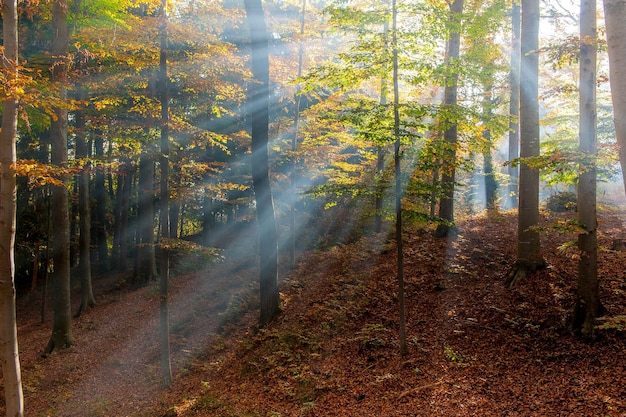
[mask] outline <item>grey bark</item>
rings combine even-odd
[[[15,169],[16,157],[18,102],[16,97],[9,97],[2,102],[2,128],[0,132],[0,359],[2,370],[6,415],[13,417],[22,417],[24,413],[23,395],[17,333],[14,277],[15,271],[14,252],[16,221],[17,194]],[[16,0],[2,0],[2,14],[4,53],[2,64],[7,76],[18,78],[18,21]]]
[[[538,52],[539,24],[539,0],[522,0],[521,32],[521,71],[520,82],[522,86],[520,98],[520,158],[540,156],[540,137],[538,95]],[[511,288],[516,286],[530,273],[546,265],[540,252],[540,241],[539,234],[535,227],[539,222],[539,171],[530,167],[523,162],[520,166],[519,191],[517,261],[507,277],[506,283]]]
[[[50,354],[55,350],[69,347],[73,342],[71,324],[70,275],[70,264],[69,249],[70,243],[68,190],[63,179],[63,185],[51,185],[52,222],[52,248],[53,270],[52,276],[54,296],[53,305],[53,321],[52,334],[43,354]],[[68,66],[68,54],[69,30],[67,20],[67,9],[68,5],[66,0],[55,0],[52,6],[52,25],[55,36],[53,41],[52,54],[55,61],[52,66],[52,81],[59,83],[59,98],[63,101],[67,100],[67,91],[64,85],[67,76]],[[66,108],[62,106],[54,109],[55,114],[51,122],[51,163],[60,168],[67,167],[68,158],[67,149],[68,121]]]
[[[463,11],[463,0],[455,0],[450,6],[450,20],[451,26],[448,43],[447,65],[449,71],[444,92],[444,108],[447,113],[447,128],[444,133],[445,153],[445,162],[448,166],[442,171],[443,196],[440,201],[439,216],[445,222],[438,225],[435,233],[436,237],[446,237],[453,231],[454,213],[454,194],[456,171],[457,123],[456,118],[457,106],[458,72],[452,68],[460,55],[460,46],[461,40],[460,25],[461,15]]]
[[[279,311],[279,296],[277,280],[278,269],[277,248],[277,232],[269,174],[268,142],[269,136],[269,70],[268,39],[264,13],[260,0],[244,0],[250,32],[252,47],[251,58],[254,81],[250,86],[248,109],[251,122],[252,150],[251,165],[256,204],[258,232],[259,236],[260,282],[260,297],[261,301],[259,327],[266,326]]]

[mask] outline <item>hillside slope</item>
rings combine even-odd
[[[596,341],[583,341],[568,333],[564,324],[572,306],[576,276],[576,250],[557,248],[573,237],[545,231],[542,240],[548,266],[515,290],[506,290],[502,281],[514,258],[515,217],[511,214],[474,217],[460,224],[461,234],[450,241],[434,239],[428,231],[412,230],[405,233],[406,278],[409,355],[398,356],[395,246],[375,238],[303,255],[293,272],[281,266],[283,311],[271,325],[256,333],[255,252],[239,245],[237,254],[226,252],[226,261],[203,271],[176,276],[172,281],[172,343],[175,383],[166,390],[159,389],[158,292],[154,286],[132,291],[121,285],[114,291],[108,290],[120,277],[97,281],[98,306],[74,321],[75,345],[44,360],[39,355],[49,336],[49,323],[41,325],[36,301],[20,300],[19,332],[28,416],[130,416],[134,417],[251,416],[541,416],[545,415],[626,416],[626,343],[622,332],[599,330]],[[606,210],[601,213],[601,272],[602,300],[612,316],[626,313],[626,253],[609,249],[613,240],[622,236],[624,213]]]

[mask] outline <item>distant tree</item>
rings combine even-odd
[[[137,267],[138,283],[143,286],[157,277],[155,246],[154,225],[154,146],[151,144],[143,144],[144,149],[142,151],[139,162],[138,205],[138,226],[139,242],[137,254]]]
[[[75,115],[76,125],[76,157],[83,162],[83,168],[77,177],[79,190],[78,200],[79,214],[79,271],[81,283],[81,302],[78,310],[75,316],[78,316],[87,309],[95,306],[95,301],[92,286],[91,261],[90,247],[91,243],[90,195],[90,164],[87,160],[89,154],[87,142],[85,136],[86,132],[85,119],[85,114],[81,111],[77,111]]]
[[[402,233],[402,204],[403,190],[401,166],[401,142],[400,117],[399,108],[400,104],[399,97],[399,74],[397,28],[397,9],[396,0],[392,0],[391,10],[392,14],[392,56],[394,100],[393,104],[394,122],[394,135],[395,139],[394,152],[395,192],[395,204],[396,226],[395,231],[397,250],[397,274],[399,306],[399,326],[400,354],[404,356],[407,352],[406,327],[405,298],[404,259]]]
[[[269,63],[267,30],[261,0],[244,0],[250,32],[252,48],[251,55],[253,80],[250,86],[248,102],[248,113],[251,123],[252,149],[251,165],[257,215],[258,243],[260,263],[260,294],[261,304],[259,325],[263,328],[279,311],[279,295],[277,281],[278,266],[277,251],[277,233],[273,202],[269,176],[268,142],[269,136]]]
[[[96,130],[94,133],[95,172],[94,177],[94,186],[93,197],[95,202],[93,211],[92,222],[93,235],[98,264],[98,271],[102,274],[110,269],[109,261],[109,256],[107,238],[107,195],[105,183],[105,169],[103,164],[104,154],[104,143],[102,131]]]
[[[624,183],[624,187],[626,187],[626,76],[624,72],[626,69],[626,24],[626,0],[603,0],[609,61],[609,68],[610,72],[609,77],[613,108],[616,138],[619,149],[619,157]]]
[[[169,223],[169,127],[170,120],[169,105],[168,67],[167,61],[168,31],[167,0],[161,0],[160,44],[159,61],[159,79],[161,110],[161,127],[160,148],[161,152],[160,165],[161,174],[160,183],[160,214],[161,240],[159,289],[160,297],[160,320],[161,380],[163,386],[170,386],[172,379],[169,333],[169,311],[168,304],[169,292],[168,288],[169,276],[169,252],[168,248],[170,232]]]
[[[519,157],[519,124],[520,78],[520,61],[521,57],[520,40],[520,34],[521,28],[520,24],[521,14],[520,0],[513,0],[511,10],[511,21],[512,31],[509,82],[510,89],[509,118],[509,141],[508,156],[509,160],[513,160]],[[516,207],[518,203],[518,184],[519,168],[513,164],[509,164],[509,170],[510,182],[508,192],[508,203],[510,207]]]
[[[2,127],[0,131],[0,359],[3,377],[4,399],[7,416],[20,417],[24,416],[24,408],[17,334],[15,290],[14,280],[15,276],[14,248],[16,228],[17,189],[16,184],[16,151],[18,108],[18,100],[14,85],[14,91],[3,91],[2,112]],[[18,29],[17,0],[2,0],[2,19],[3,53],[2,68],[5,82],[10,85],[18,81]]]
[[[597,254],[598,250],[597,239],[596,184],[596,163],[595,158],[597,154],[596,79],[597,53],[596,0],[581,0],[580,12],[579,107],[579,149],[588,159],[581,167],[579,176],[577,205],[578,219],[586,231],[578,235],[578,246],[580,253],[578,268],[578,282],[577,297],[570,326],[573,331],[582,333],[585,337],[593,336],[596,318],[604,314],[604,308],[600,300],[599,292]]]
[[[51,185],[52,226],[52,248],[54,297],[53,308],[54,312],[52,334],[43,354],[50,354],[56,349],[68,348],[73,342],[71,327],[70,268],[69,249],[70,245],[69,228],[69,194],[64,180],[61,185]],[[52,31],[53,35],[52,52],[53,61],[51,69],[53,82],[58,86],[58,97],[61,103],[55,107],[50,126],[51,148],[51,163],[55,166],[62,169],[66,168],[68,163],[68,112],[66,104],[67,98],[67,89],[66,84],[69,67],[68,54],[69,31],[67,18],[68,4],[66,0],[55,0],[52,5]]]
[[[546,265],[540,252],[540,242],[539,233],[535,228],[539,221],[539,172],[536,168],[532,168],[522,159],[540,156],[540,137],[538,95],[538,76],[539,0],[522,0],[521,33],[521,69],[520,84],[525,87],[521,90],[520,101],[520,155],[522,162],[520,166],[519,185],[519,195],[517,251],[517,260],[506,280],[508,287],[514,287],[530,273]]]
[[[450,30],[449,34],[446,59],[447,63],[447,77],[444,89],[444,100],[443,104],[446,114],[446,128],[444,132],[445,154],[446,166],[442,173],[443,196],[440,201],[439,217],[446,221],[438,225],[435,233],[436,237],[447,237],[452,230],[454,218],[454,197],[456,162],[456,150],[458,142],[457,101],[458,81],[459,75],[455,65],[460,55],[461,33],[461,19],[464,4],[463,0],[455,0],[449,4],[450,10]]]
[[[296,257],[296,240],[297,236],[296,223],[296,207],[298,200],[297,176],[298,162],[296,156],[298,144],[298,136],[300,116],[300,109],[302,101],[301,89],[299,85],[296,92],[294,115],[292,146],[293,155],[292,160],[291,187],[291,194],[292,203],[290,209],[290,264],[294,268]],[[298,64],[297,77],[301,78],[303,71],[304,45],[305,22],[306,24],[306,0],[302,0],[302,6],[300,28],[300,33],[298,53]]]

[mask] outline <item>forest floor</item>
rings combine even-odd
[[[27,416],[195,417],[199,416],[626,416],[626,333],[613,329],[598,329],[594,340],[583,340],[569,332],[566,324],[573,307],[577,270],[577,250],[567,245],[576,235],[559,233],[550,226],[575,214],[543,213],[542,244],[548,267],[527,278],[516,290],[505,289],[504,279],[515,258],[516,216],[512,213],[490,213],[460,220],[458,235],[448,240],[433,238],[431,231],[408,227],[404,237],[408,355],[399,356],[397,283],[395,246],[379,236],[302,254],[293,271],[280,264],[282,312],[267,328],[257,332],[256,266],[251,240],[243,240],[224,252],[224,261],[199,272],[180,273],[172,277],[170,306],[173,383],[167,390],[159,387],[158,284],[131,291],[120,276],[95,280],[97,306],[73,321],[74,346],[42,359],[40,355],[49,337],[51,313],[41,325],[40,301],[21,297],[18,308],[19,334]],[[626,252],[611,249],[613,240],[624,238],[625,211],[609,204],[599,210],[600,277],[601,297],[611,319],[603,322],[607,328],[626,312]]]

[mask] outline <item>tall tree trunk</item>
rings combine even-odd
[[[70,271],[69,247],[70,243],[69,230],[69,213],[68,188],[63,184],[51,186],[52,223],[52,243],[54,299],[53,306],[54,316],[52,334],[43,354],[50,354],[56,349],[68,348],[73,342],[71,327]],[[68,68],[68,51],[69,33],[67,19],[67,9],[68,5],[66,0],[55,0],[52,7],[52,25],[55,36],[53,41],[52,54],[54,61],[52,67],[52,78],[59,86],[59,97],[61,101],[67,101],[67,91],[64,85],[66,81]],[[58,167],[66,167],[68,162],[67,145],[68,124],[67,109],[62,106],[54,109],[55,115],[51,122],[51,163]]]
[[[90,163],[84,163],[83,168],[78,175],[78,180],[79,194],[78,198],[79,220],[79,271],[81,286],[81,302],[78,310],[76,316],[79,316],[85,309],[96,306],[92,288],[91,263],[90,249],[91,241],[90,197],[89,195],[90,181]],[[85,137],[85,120],[84,115],[81,111],[76,113],[76,158],[86,160],[89,154]]]
[[[290,209],[290,263],[291,267],[295,267],[296,255],[296,238],[297,234],[296,227],[296,207],[298,200],[297,184],[298,180],[298,163],[296,154],[298,143],[298,136],[301,100],[300,87],[298,84],[295,101],[294,122],[292,145],[292,151],[293,155],[292,160],[291,189],[291,195],[292,203]],[[300,28],[299,50],[298,55],[298,67],[297,76],[299,79],[302,75],[303,69],[304,43],[303,38],[305,33],[306,11],[306,0],[302,0],[302,4]]]
[[[519,157],[519,141],[520,137],[519,124],[520,88],[520,61],[521,57],[520,40],[520,30],[521,8],[518,0],[513,0],[511,12],[512,34],[509,81],[510,85],[509,124],[509,160],[513,160]],[[508,207],[518,207],[518,183],[519,171],[518,167],[510,164],[508,169],[510,178],[508,197]]]
[[[137,263],[138,269],[137,273],[140,285],[144,285],[157,277],[155,248],[154,225],[154,165],[153,148],[149,145],[144,145],[146,149],[143,150],[140,160],[139,167],[139,174],[138,193],[139,197],[138,212],[138,216],[139,244],[137,250]]]
[[[257,212],[257,227],[259,236],[260,282],[260,296],[261,302],[259,326],[263,328],[279,311],[279,296],[277,280],[278,269],[277,248],[277,233],[273,202],[269,176],[268,142],[269,136],[269,63],[267,30],[261,0],[244,0],[250,32],[252,47],[252,70],[254,81],[250,86],[248,110],[251,121],[252,151],[251,165]]]
[[[105,175],[103,162],[104,154],[104,142],[102,132],[97,132],[94,142],[94,146],[96,161],[96,166],[94,180],[94,194],[95,204],[93,228],[95,236],[95,244],[97,249],[98,269],[100,273],[104,273],[108,271],[110,267],[106,231],[106,198],[107,192],[105,186]]]
[[[440,200],[439,217],[446,222],[439,224],[434,235],[438,237],[446,237],[453,230],[454,214],[454,196],[456,165],[457,131],[457,98],[458,74],[454,68],[460,54],[461,37],[460,30],[461,17],[463,10],[463,0],[456,0],[450,4],[450,22],[451,26],[449,35],[447,61],[447,74],[444,92],[444,108],[446,112],[446,122],[448,126],[444,132],[445,154],[445,162],[448,166],[442,171],[442,183],[444,195]]]
[[[403,251],[402,228],[402,200],[403,194],[400,153],[401,141],[399,106],[399,88],[398,65],[397,19],[397,13],[396,0],[392,0],[392,46],[393,76],[394,102],[393,106],[394,120],[394,135],[395,139],[394,154],[395,182],[395,204],[396,224],[397,264],[398,295],[399,303],[399,326],[400,354],[404,357],[407,353],[406,325],[405,310],[405,287],[403,261],[404,263]]]
[[[626,190],[626,72],[626,24],[626,0],[604,0],[604,10],[609,61],[609,77],[611,91],[616,135],[617,143],[619,147],[619,158],[622,171],[624,186]]]
[[[16,162],[16,149],[18,102],[15,96],[2,101],[2,128],[0,132],[0,361],[2,369],[6,416],[22,417],[24,413],[23,396],[17,334],[14,274],[15,272],[14,249],[16,226],[17,191],[15,166]],[[18,78],[18,49],[17,0],[2,0],[3,47],[4,46],[2,65],[7,77]]]
[[[579,66],[580,70],[579,83],[579,150],[590,157],[591,165],[582,167],[582,171],[579,176],[577,209],[578,213],[578,220],[585,226],[585,233],[578,234],[578,246],[580,250],[580,255],[578,267],[578,285],[576,302],[570,326],[574,332],[581,332],[584,337],[592,337],[594,332],[595,319],[604,313],[604,309],[600,301],[598,279],[597,250],[596,176],[596,165],[595,161],[597,140],[596,89],[597,41],[596,18],[596,0],[582,0],[580,14],[580,57]]]
[[[522,87],[520,98],[520,154],[521,158],[540,156],[540,137],[538,95],[538,53],[539,19],[539,0],[522,0],[521,35],[521,73],[520,82]],[[510,288],[514,287],[529,274],[546,265],[542,257],[540,251],[540,242],[539,233],[535,228],[539,221],[539,171],[530,167],[523,162],[520,166],[519,187],[518,234],[517,261],[508,276],[506,282]]]
[[[169,386],[172,381],[172,375],[170,354],[168,297],[169,265],[169,252],[168,247],[169,229],[169,122],[167,56],[168,39],[167,16],[167,0],[161,0],[160,52],[159,81],[160,88],[161,114],[161,133],[160,146],[161,150],[160,167],[161,172],[160,187],[160,215],[161,239],[159,293],[160,291],[160,335],[161,365],[161,381],[163,386]]]
[[[493,167],[491,130],[487,127],[483,132],[484,145],[483,152],[483,170],[485,186],[485,194],[486,208],[489,210],[497,210],[498,206],[497,201],[497,190],[498,186]],[[488,124],[492,116],[492,110],[493,102],[492,98],[493,92],[493,85],[490,80],[482,86],[484,90],[483,95],[482,111],[485,124]]]
[[[180,165],[178,160],[173,162],[173,166],[174,188],[179,191],[175,192],[176,197],[170,200],[169,229],[169,237],[174,239],[182,235],[183,224],[182,223],[182,210],[183,208],[181,192],[180,191],[182,187],[181,182],[181,176],[182,174]],[[179,229],[180,228],[181,232],[179,235]]]
[[[376,177],[375,204],[375,232],[380,233],[382,228],[385,183],[383,178],[385,167],[385,158],[387,154],[386,147],[380,143],[377,147]],[[388,90],[387,81],[387,74],[383,72],[381,76],[380,95],[380,102],[381,106],[387,106],[387,101]],[[389,35],[389,24],[386,19],[383,25],[383,36],[385,44],[387,43]]]

